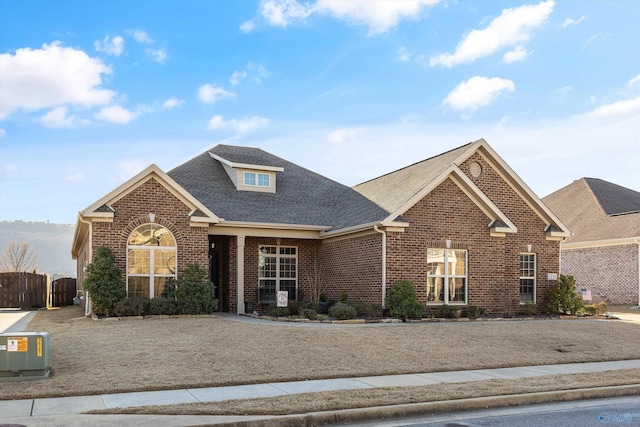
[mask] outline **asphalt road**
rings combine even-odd
[[[410,418],[354,424],[350,426],[402,427],[406,426],[417,427],[550,427],[583,427],[608,426],[613,427],[640,426],[640,396],[631,397],[578,401],[508,408],[490,409],[486,410],[427,416],[416,418]]]

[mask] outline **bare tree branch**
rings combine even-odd
[[[12,242],[14,241],[8,243],[4,251],[0,253],[0,272],[26,272],[35,271],[38,266],[39,262],[38,258],[27,242]]]

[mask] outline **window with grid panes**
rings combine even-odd
[[[427,251],[427,304],[467,304],[467,250],[462,250],[429,248]]]
[[[259,301],[263,303],[275,302],[277,291],[288,291],[289,300],[297,300],[297,247],[279,246],[259,246]]]
[[[536,255],[532,253],[524,253],[519,255],[520,279],[520,304],[531,303],[535,303],[536,268]]]

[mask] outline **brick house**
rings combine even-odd
[[[594,302],[604,301],[610,304],[640,304],[640,193],[636,191],[599,179],[591,178],[581,178],[542,199],[572,230],[574,234],[561,243],[561,273],[574,276],[579,290],[589,291]]]
[[[345,290],[350,302],[382,304],[396,280],[411,280],[416,286],[420,299],[432,309],[441,305],[476,305],[497,313],[517,311],[524,303],[540,303],[559,270],[559,242],[571,235],[568,229],[496,153],[487,142],[482,139],[350,188],[256,148],[219,145],[166,173],[152,165],[79,213],[71,256],[77,260],[79,284],[83,279],[83,272],[97,246],[108,245],[114,252],[130,296],[162,297],[165,282],[192,262],[208,267],[222,310],[240,314],[253,309],[262,310],[275,299],[277,291],[288,291],[290,300],[316,300],[321,291],[334,300]]]

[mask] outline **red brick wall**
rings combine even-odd
[[[626,305],[637,304],[639,300],[638,295],[638,273],[638,245],[634,244],[593,248],[571,249],[563,249],[561,268],[562,274],[575,276],[578,290],[585,289],[591,290],[594,303],[604,301],[609,304]]]
[[[329,300],[338,300],[342,291],[348,292],[348,303],[363,303],[367,302],[381,304],[382,296],[382,235],[376,232],[368,235],[345,239],[321,242],[320,257],[323,274],[323,289]]]
[[[491,237],[488,226],[490,220],[449,178],[403,215],[411,225],[404,233],[389,233],[387,245],[387,291],[396,280],[411,280],[416,286],[419,298],[426,303],[426,254],[429,247],[445,248],[445,240],[451,240],[452,249],[466,249],[468,253],[468,304],[483,307],[494,313],[507,313],[519,311],[519,254],[527,251],[527,245],[532,244],[532,250],[537,256],[537,302],[542,310],[544,297],[549,285],[547,278],[547,273],[559,273],[559,242],[546,241],[544,230],[545,224],[517,194],[480,156],[474,155],[460,166],[474,182],[506,215],[518,228],[518,233],[500,237]],[[468,172],[469,164],[475,161],[481,164],[483,172],[477,179]]]
[[[112,205],[115,211],[113,222],[93,222],[92,246],[94,251],[98,246],[107,245],[112,249],[116,258],[116,264],[123,274],[123,280],[126,280],[126,268],[127,242],[130,235],[137,227],[150,222],[149,213],[155,213],[155,222],[169,229],[176,240],[177,246],[177,267],[179,272],[189,264],[196,262],[208,270],[209,263],[208,256],[208,227],[190,227],[188,215],[191,209],[183,203],[158,182],[154,179],[150,179]]]
[[[312,279],[314,275],[314,265],[315,259],[318,249],[319,242],[314,240],[263,238],[254,237],[246,237],[245,241],[244,258],[245,270],[244,279],[245,283],[244,292],[244,301],[253,303],[254,309],[261,311],[266,311],[267,306],[258,304],[259,268],[259,246],[263,245],[278,246],[278,240],[280,240],[279,246],[297,247],[297,269],[298,291],[298,301],[310,300],[313,292],[312,287]],[[235,264],[235,258],[232,258],[230,263]]]

